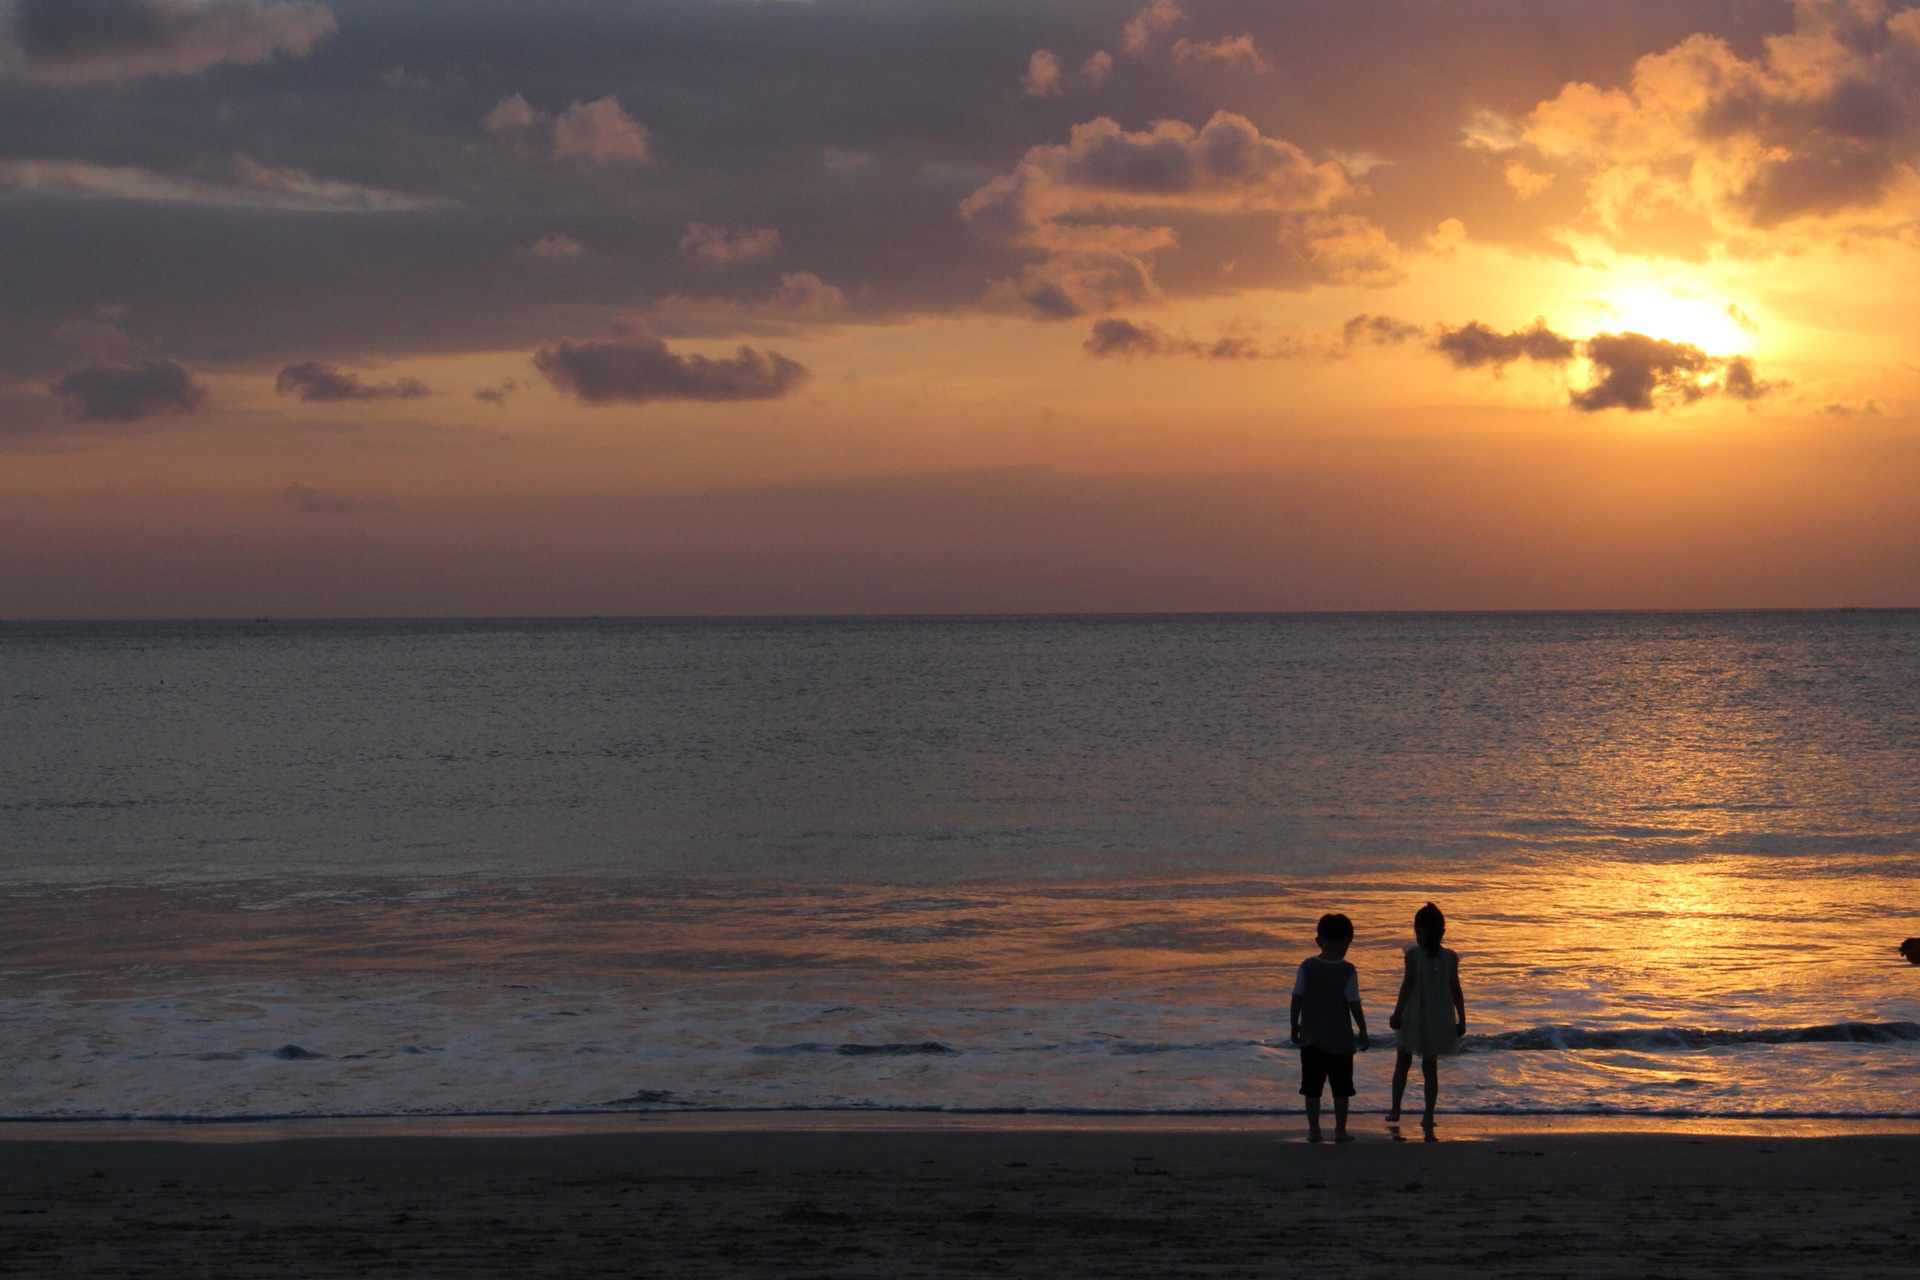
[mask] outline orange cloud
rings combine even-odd
[[[1212,41],[1194,41],[1183,38],[1175,42],[1172,48],[1173,57],[1180,65],[1200,68],[1221,67],[1236,67],[1259,72],[1271,72],[1272,67],[1260,53],[1249,34]]]
[[[1484,121],[1472,134],[1476,144],[1496,149],[1520,148],[1585,180],[1591,216],[1603,230],[1618,236],[1674,218],[1702,220],[1714,236],[1751,242],[1755,233],[1791,230],[1886,228],[1911,221],[1920,146],[1920,12],[1875,0],[1796,0],[1794,32],[1767,38],[1759,57],[1742,59],[1723,39],[1699,34],[1636,63],[1626,89],[1573,82],[1536,108],[1514,132]],[[1509,180],[1522,196],[1538,193],[1550,176],[1509,165]]]
[[[554,155],[561,157],[579,157],[600,164],[623,163],[645,163],[649,158],[650,131],[622,110],[616,98],[610,95],[588,103],[575,102],[555,119],[553,139]]]

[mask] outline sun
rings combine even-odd
[[[1681,291],[1659,283],[1645,282],[1609,291],[1594,305],[1600,314],[1599,329],[1612,332],[1635,332],[1659,339],[1690,344],[1719,357],[1746,353],[1753,344],[1752,322],[1740,308],[1721,299]]]

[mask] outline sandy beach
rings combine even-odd
[[[1088,1128],[648,1128],[638,1132],[532,1136],[322,1136],[250,1141],[11,1137],[0,1141],[0,1271],[25,1275],[797,1276],[1010,1275],[1318,1275],[1800,1276],[1837,1267],[1855,1275],[1910,1275],[1920,1240],[1920,1136],[1884,1135],[1803,1138],[1674,1134],[1524,1133],[1432,1143],[1392,1141],[1371,1117],[1357,1142],[1337,1148],[1299,1142],[1294,1126],[1218,1131]]]

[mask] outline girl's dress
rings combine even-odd
[[[1401,1013],[1401,1025],[1395,1033],[1395,1049],[1424,1058],[1459,1053],[1459,1039],[1452,1000],[1452,991],[1458,970],[1458,955],[1450,949],[1441,948],[1436,955],[1430,955],[1424,946],[1415,946],[1406,952],[1413,977],[1413,984]]]

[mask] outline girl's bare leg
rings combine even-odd
[[[1403,1097],[1407,1086],[1412,1059],[1412,1054],[1408,1052],[1398,1052],[1396,1058],[1392,1078],[1391,1108],[1386,1117],[1387,1122],[1398,1122],[1401,1117]]]
[[[1423,1125],[1432,1126],[1438,1093],[1437,1058],[1422,1056],[1422,1069],[1425,1099]]]

